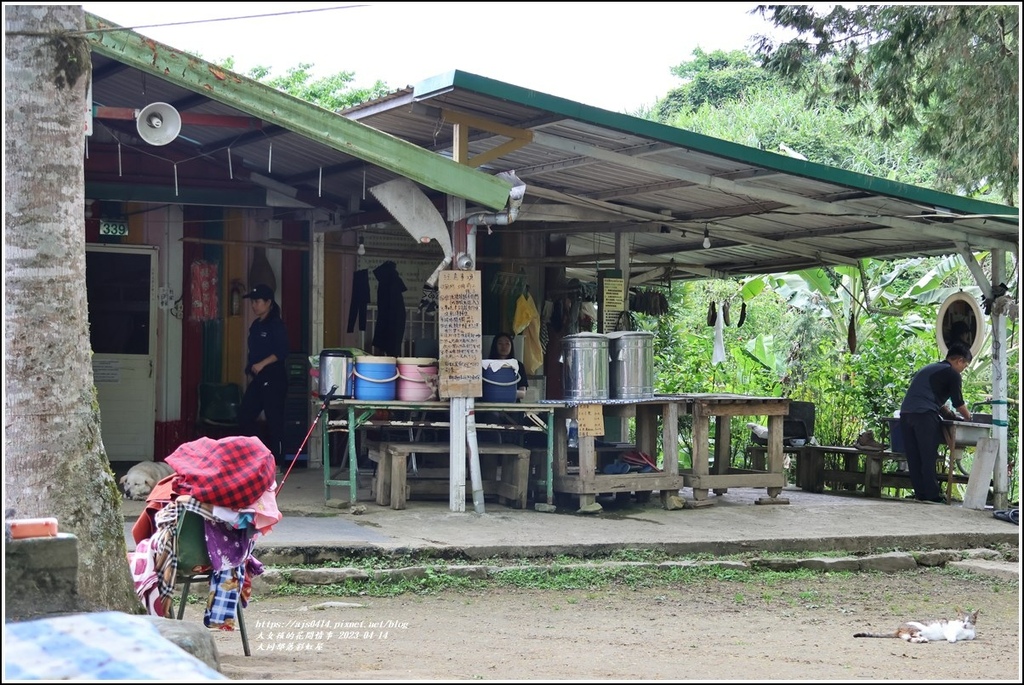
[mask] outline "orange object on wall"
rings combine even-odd
[[[46,537],[56,537],[58,530],[58,520],[55,518],[34,518],[30,519],[19,519],[9,520],[7,523],[10,529],[12,539],[20,539]]]

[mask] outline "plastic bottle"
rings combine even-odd
[[[570,421],[568,431],[568,448],[578,448],[578,429],[577,422],[571,418]]]

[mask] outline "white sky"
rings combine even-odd
[[[316,76],[353,71],[355,87],[369,86],[379,78],[393,90],[456,69],[618,112],[634,112],[682,83],[669,69],[690,58],[697,46],[706,51],[744,49],[756,33],[772,33],[772,24],[748,13],[755,3],[605,2],[580,3],[544,2],[396,2],[359,4],[321,3],[238,3],[103,2],[83,4],[84,10],[215,63],[233,56],[236,70],[243,73],[255,66],[267,66],[276,76],[301,63],[313,63]],[[278,16],[171,26],[166,24],[266,14]],[[286,15],[280,14],[314,8],[336,8],[325,11]]]

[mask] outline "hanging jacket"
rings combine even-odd
[[[395,261],[385,261],[372,271],[378,282],[377,297],[377,321],[371,345],[380,349],[384,355],[396,357],[401,355],[406,322],[406,312],[403,294],[407,289],[398,272]]]
[[[365,331],[366,325],[367,308],[371,301],[368,269],[362,269],[353,272],[352,287],[347,332],[352,333],[358,321],[359,331]]]

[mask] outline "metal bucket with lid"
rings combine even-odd
[[[612,399],[652,399],[654,392],[654,363],[653,346],[654,334],[649,332],[635,331],[623,331],[606,334],[609,340],[610,365],[609,374],[609,394]]]
[[[562,341],[563,347],[562,363],[564,395],[564,399],[577,401],[598,400],[609,400],[609,370],[608,337],[603,334],[585,332],[565,336]]]

